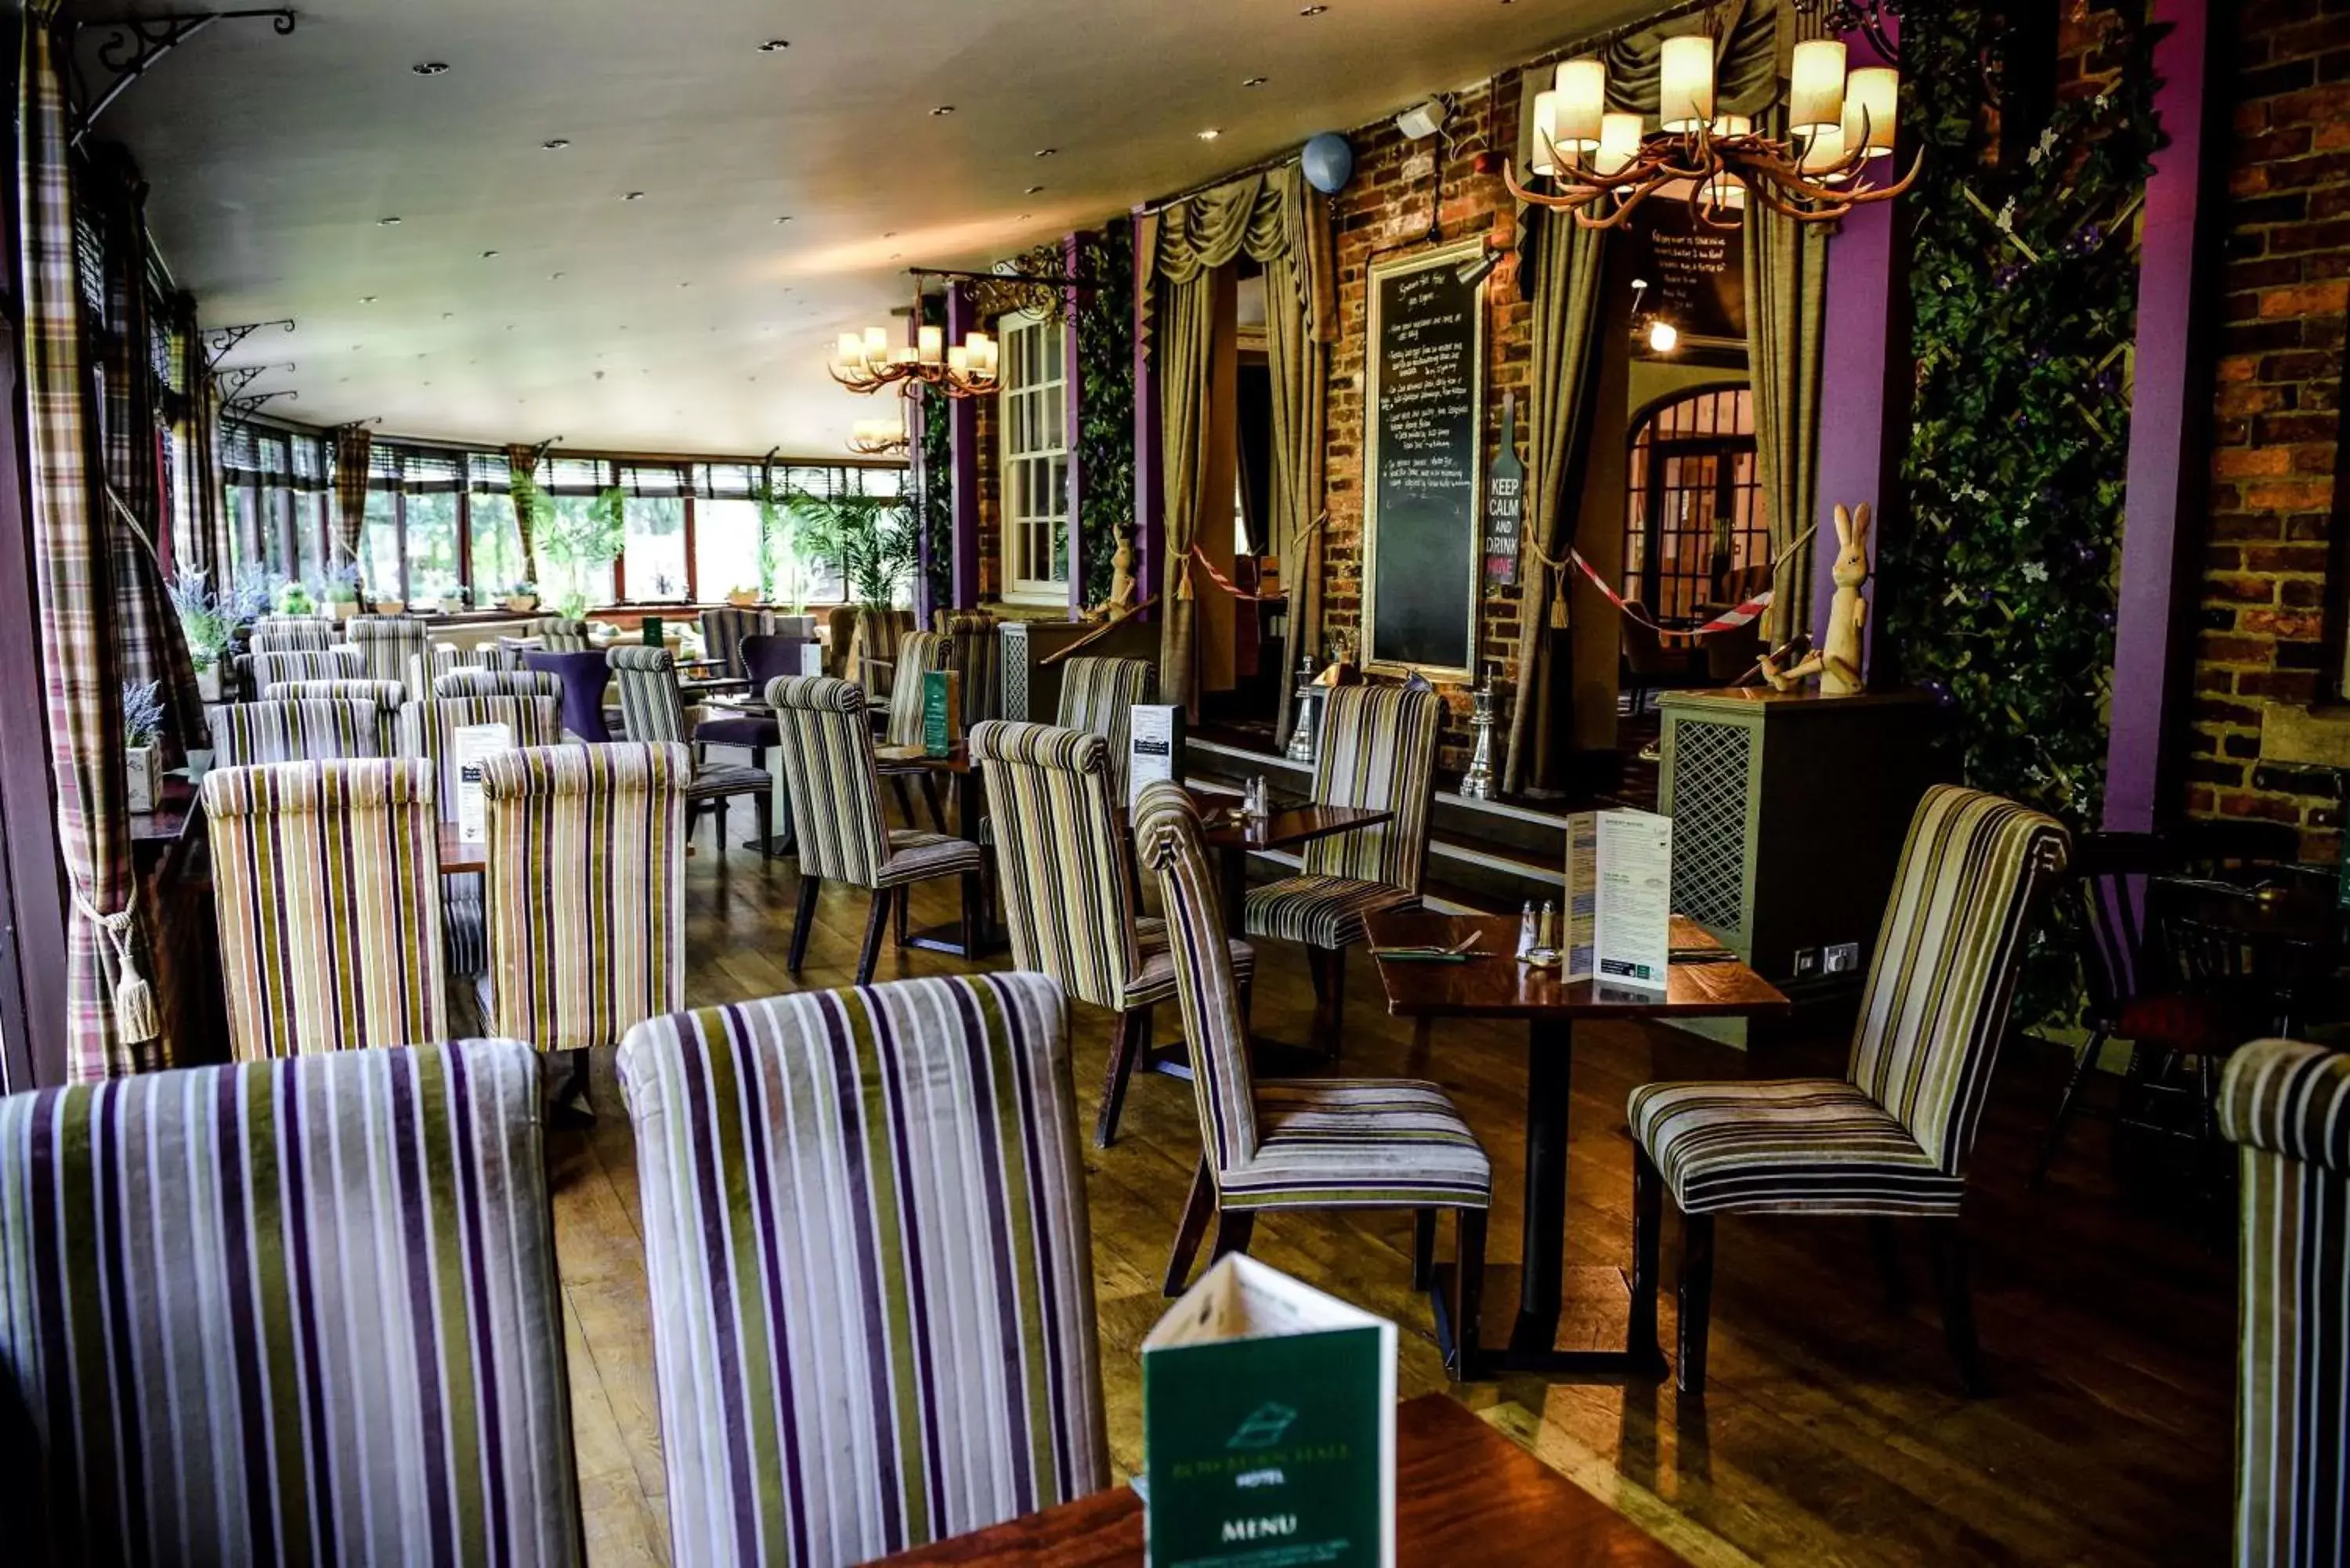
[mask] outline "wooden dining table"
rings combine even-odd
[[[1792,1008],[1785,995],[1741,961],[1704,958],[1723,950],[1701,926],[1674,915],[1668,985],[1663,991],[1562,978],[1560,971],[1515,962],[1519,918],[1396,911],[1369,916],[1368,936],[1391,1015],[1419,1019],[1459,1018],[1525,1021],[1529,1030],[1521,1264],[1489,1264],[1481,1280],[1460,1279],[1454,1264],[1440,1265],[1433,1294],[1439,1338],[1448,1361],[1464,1379],[1514,1370],[1565,1379],[1661,1375],[1665,1364],[1657,1341],[1655,1259],[1635,1259],[1635,1278],[1610,1267],[1577,1268],[1571,1293],[1565,1262],[1569,1106],[1575,1024],[1587,1021],[1672,1020],[1783,1014]],[[1482,956],[1462,962],[1378,958],[1385,948],[1451,947],[1471,937]],[[1625,1325],[1617,1345],[1593,1346],[1590,1324],[1620,1315]],[[1515,1303],[1506,1335],[1487,1334],[1479,1326]]]
[[[1575,1564],[1582,1568],[1659,1568],[1686,1562],[1655,1537],[1542,1463],[1448,1396],[1429,1393],[1397,1407],[1396,1557],[1403,1568],[1518,1568],[1535,1563]],[[1144,1562],[1143,1503],[1130,1488],[1118,1487],[994,1526],[879,1560],[882,1564],[1019,1564],[1025,1568],[1128,1568]]]
[[[1201,843],[1218,857],[1220,898],[1228,935],[1243,934],[1248,859],[1253,853],[1297,848],[1315,841],[1384,824],[1394,819],[1389,810],[1307,803],[1277,810],[1260,819],[1247,819],[1233,805],[1208,814],[1208,803],[1194,792],[1203,807]]]

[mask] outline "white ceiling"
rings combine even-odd
[[[254,386],[299,390],[272,411],[322,424],[380,417],[382,433],[679,452],[832,454],[873,403],[834,387],[822,368],[834,338],[906,302],[908,265],[974,266],[1293,147],[1315,131],[1357,125],[1654,7],[1655,0],[1335,0],[1312,18],[1289,0],[301,0],[298,30],[278,37],[265,21],[222,21],[133,84],[97,129],[132,149],[152,189],[149,220],[162,254],[210,326],[293,316],[299,329],[255,335],[226,363],[276,365]]]

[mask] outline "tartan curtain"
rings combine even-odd
[[[507,450],[510,475],[509,489],[525,576],[535,585],[538,580],[538,559],[535,532],[536,471],[538,458],[538,449],[522,444],[511,444]]]
[[[48,733],[60,847],[72,905],[68,931],[68,1064],[74,1081],[111,1077],[161,1064],[160,1029],[140,964],[146,951],[134,899],[121,741],[120,667],[109,628],[115,599],[112,534],[100,516],[94,435],[87,417],[92,383],[84,358],[67,101],[52,26],[60,0],[28,0],[22,12],[19,82],[19,213],[30,510],[43,646]]]
[[[334,483],[337,509],[336,553],[338,561],[359,565],[361,560],[360,547],[364,531],[372,437],[366,424],[355,423],[336,428],[333,432],[336,466]],[[367,587],[371,593],[378,586],[370,584]]]

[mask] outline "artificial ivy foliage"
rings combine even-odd
[[[2137,265],[2135,220],[2158,140],[2149,26],[2136,14],[2115,16],[2103,58],[2119,67],[2104,92],[2060,98],[2023,156],[1994,167],[1985,76],[1997,63],[1999,28],[1991,7],[1936,3],[1905,9],[1901,42],[1908,145],[1924,150],[1924,174],[1899,205],[1908,220],[1916,378],[1911,439],[1901,473],[1908,525],[1887,535],[1879,567],[1888,586],[1875,649],[1950,707],[1966,783],[2047,810],[2077,830],[2095,824],[2103,797],[2130,400],[2129,374]],[[2025,1014],[2047,1016],[2069,989],[2067,967],[2049,942],[2026,973]]]
[[[951,493],[953,470],[951,441],[950,400],[942,396],[924,396],[920,408],[920,452],[918,465],[920,524],[930,544],[926,577],[931,605],[942,607],[952,606],[953,519]],[[935,296],[925,301],[925,321],[944,326],[944,300]]]
[[[1083,599],[1087,605],[1099,605],[1110,596],[1117,545],[1130,535],[1134,524],[1135,462],[1134,432],[1132,242],[1129,226],[1114,223],[1089,238],[1083,251],[1095,287],[1084,293],[1076,324],[1080,414],[1076,454],[1084,483],[1079,524],[1084,573]]]

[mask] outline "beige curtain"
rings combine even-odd
[[[1605,51],[1610,108],[1655,115],[1659,102],[1662,45],[1665,37],[1718,28],[1716,53],[1716,111],[1757,115],[1774,99],[1783,66],[1778,0],[1733,0],[1721,7],[1684,12],[1648,29],[1617,39]]]
[[[1821,224],[1804,223],[1753,202],[1743,222],[1748,347],[1759,483],[1767,514],[1776,593],[1764,622],[1763,638],[1774,648],[1810,625],[1812,543],[1794,545],[1817,514],[1817,457],[1827,240]]]
[[[1603,232],[1575,223],[1570,214],[1536,208],[1521,215],[1523,286],[1532,296],[1527,535],[1548,559],[1564,561],[1581,502],[1577,479],[1590,419],[1590,388],[1598,356],[1596,331],[1604,268]],[[1513,792],[1546,780],[1555,693],[1565,691],[1567,672],[1557,668],[1565,643],[1551,624],[1554,604],[1564,605],[1567,584],[1529,552],[1522,558],[1522,606],[1517,680],[1504,758],[1503,788]]]
[[[1271,541],[1289,587],[1293,646],[1311,647],[1319,628],[1319,530],[1309,532],[1321,504],[1324,360],[1336,319],[1326,212],[1295,164],[1243,178],[1172,205],[1144,223],[1138,257],[1151,316],[1145,323],[1162,402],[1165,549],[1161,680],[1169,700],[1196,709],[1196,592],[1217,590],[1191,569],[1214,410],[1210,407],[1216,271],[1244,253],[1266,265],[1268,372],[1274,390]]]

